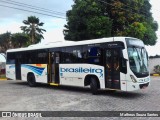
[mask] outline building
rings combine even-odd
[[[5,74],[5,62],[0,62],[0,74]]]
[[[6,61],[4,56],[0,54],[0,74],[5,74],[5,67]]]
[[[160,58],[156,57],[158,58],[154,57],[150,57],[149,62],[149,66],[150,72],[151,74],[156,73],[154,69],[155,69],[155,66],[160,66]],[[160,70],[159,69],[159,71],[160,71]]]

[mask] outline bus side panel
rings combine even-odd
[[[104,67],[96,65],[88,64],[60,64],[59,67],[60,84],[65,85],[80,86],[84,86],[84,80],[87,75],[94,75],[98,77],[100,84],[100,88],[105,88],[104,75]]]
[[[8,64],[10,65],[6,64],[6,77],[10,79],[16,80],[15,69],[15,64]]]
[[[47,64],[22,64],[21,67],[22,80],[27,81],[27,74],[30,72],[34,74],[35,76],[36,82],[45,83],[47,83]]]
[[[127,87],[126,74],[122,73],[120,73],[120,87],[122,91],[127,91]]]

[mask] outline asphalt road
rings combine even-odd
[[[151,84],[148,88],[141,90],[130,92],[123,92],[119,91],[115,92],[105,90],[101,90],[98,95],[92,95],[89,88],[68,87],[64,86],[58,87],[50,86],[45,84],[41,84],[36,87],[33,88],[29,87],[27,83],[23,81],[15,81],[11,80],[7,81],[6,80],[0,81],[0,111],[160,111],[160,77],[151,77]]]

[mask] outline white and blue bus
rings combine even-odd
[[[113,37],[109,38],[106,38],[90,40],[74,42],[69,41],[63,42],[57,42],[48,44],[40,45],[33,45],[29,47],[16,49],[7,50],[6,75],[6,77],[10,79],[27,81],[30,87],[37,86],[37,83],[47,83],[51,85],[57,85],[77,86],[84,87],[90,86],[92,94],[96,94],[99,89],[107,89],[127,91],[132,91],[142,89],[148,87],[150,83],[150,76],[148,66],[148,56],[144,44],[141,40],[135,38],[129,37]]]

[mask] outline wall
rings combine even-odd
[[[0,74],[5,74],[5,62],[0,62]]]
[[[1,69],[5,69],[5,62],[0,62],[0,67]]]
[[[154,66],[159,65],[160,65],[160,58],[150,58],[149,61],[149,67],[151,75],[152,73],[156,73],[154,71]]]

